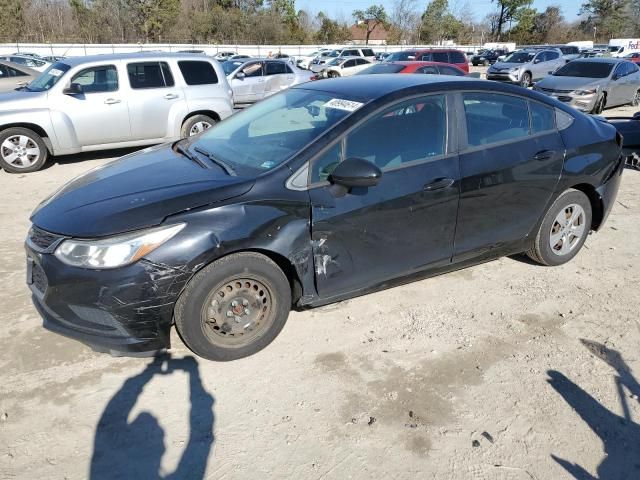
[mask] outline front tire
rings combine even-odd
[[[195,115],[189,118],[184,122],[181,130],[181,134],[182,138],[184,138],[199,134],[215,125],[216,120],[209,116],[200,114],[201,115]]]
[[[48,157],[48,151],[44,142],[40,136],[32,130],[25,128],[8,128],[0,133],[0,166],[9,173],[25,173],[37,171],[42,168]]]
[[[525,72],[522,77],[520,83],[521,86],[525,88],[529,88],[532,84],[532,78],[531,73],[527,72]]]
[[[637,90],[631,102],[631,106],[636,107],[640,105],[640,90]]]
[[[285,325],[291,306],[291,288],[287,278],[279,267],[268,257],[255,252],[244,252],[226,256],[212,263],[196,274],[189,282],[176,304],[174,314],[177,331],[188,348],[198,355],[210,360],[227,361],[243,358],[260,351],[273,341]]]
[[[597,115],[601,114],[604,109],[605,103],[605,98],[603,94],[596,102],[596,103],[593,108],[591,113]]]
[[[534,261],[546,266],[556,266],[566,263],[576,256],[582,247],[591,229],[592,215],[592,209],[589,199],[583,192],[573,189],[569,189],[559,196],[547,212],[536,236],[533,247],[526,253]]]

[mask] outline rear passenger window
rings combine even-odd
[[[446,66],[439,66],[440,73],[444,75],[463,76],[464,76],[464,73],[457,69],[449,66],[444,65]]]
[[[127,70],[131,87],[133,89],[161,88],[165,87],[174,86],[174,81],[169,67],[166,62],[142,62],[138,63],[132,63],[127,65]]]
[[[193,85],[218,84],[218,78],[214,68],[209,62],[201,61],[179,61],[178,64],[183,77],[187,85]]]
[[[450,63],[458,64],[462,64],[467,63],[467,61],[465,57],[461,52],[453,51],[454,52],[450,52]]]
[[[284,74],[287,73],[285,64],[282,62],[267,62],[266,65],[266,75]]]
[[[418,69],[416,69],[416,73],[425,74],[439,74],[439,73],[438,69],[434,66],[425,66]]]
[[[531,124],[532,134],[534,134],[555,129],[555,110],[552,108],[536,102],[530,102],[531,118]]]
[[[468,146],[473,147],[522,138],[529,135],[529,119],[527,103],[523,98],[498,94],[482,93],[464,93],[463,98],[467,128]]]
[[[449,59],[449,55],[448,52],[433,52],[432,57],[434,62],[450,63]]]
[[[422,54],[418,60],[425,61],[433,61],[433,58],[431,53],[424,53],[426,54]]]
[[[89,94],[93,93],[112,92],[118,90],[118,79],[116,67],[112,65],[107,65],[88,68],[80,71],[80,72],[73,76],[70,83],[75,83],[81,85],[83,92]]]
[[[367,57],[373,56],[375,55],[372,49],[362,49],[362,54]]]

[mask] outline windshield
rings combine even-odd
[[[222,63],[221,65],[223,69],[226,76],[227,76],[234,72],[235,70],[246,62],[241,60],[235,61],[237,60],[230,60]]]
[[[390,74],[397,73],[403,70],[406,66],[402,65],[388,63],[382,63],[371,66],[355,74],[357,75],[376,74]]]
[[[241,112],[230,117],[204,133],[193,142],[192,147],[206,150],[213,156],[234,167],[256,170],[258,174],[271,169],[285,161],[345,117],[362,106],[361,103],[338,97],[331,93],[295,88],[268,98]]]
[[[515,52],[505,58],[504,63],[523,63],[530,62],[534,57],[536,53],[530,52]]]
[[[553,75],[556,76],[573,77],[596,78],[605,78],[609,76],[614,65],[613,63],[578,61],[575,60],[568,63],[556,71]]]
[[[402,51],[400,52],[395,52],[386,57],[384,61],[390,62],[395,61],[399,61],[416,60],[416,51]]]
[[[620,48],[619,46],[609,46],[609,51],[613,53],[613,52],[617,52]]]
[[[46,91],[52,88],[64,75],[71,67],[66,64],[58,62],[52,65],[39,76],[28,84],[25,88],[30,91],[39,92]]]

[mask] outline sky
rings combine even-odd
[[[392,11],[395,0],[296,0],[296,8],[303,9],[314,14],[322,10],[328,14],[333,18],[346,21],[351,21],[352,17],[351,13],[357,9],[364,9],[373,4],[383,4],[388,14]],[[577,19],[577,14],[584,0],[533,0],[533,7],[539,10],[544,10],[547,6],[554,5],[559,5],[566,20],[573,21]],[[466,3],[471,6],[476,21],[480,21],[489,13],[495,9],[496,4],[490,0],[449,0],[449,5],[463,5]],[[429,0],[416,0],[415,3],[419,10],[424,10]]]

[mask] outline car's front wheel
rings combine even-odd
[[[262,254],[251,252],[243,252],[224,257],[207,266],[192,278],[178,300],[174,313],[176,328],[185,344],[195,353],[210,360],[225,361],[240,359],[260,351],[273,341],[285,325],[291,306],[291,288],[287,278],[277,264]]]
[[[583,192],[573,189],[569,189],[559,196],[548,211],[537,233],[533,247],[526,253],[531,259],[543,265],[554,266],[563,264],[575,257],[582,247],[591,229],[592,215],[592,209],[589,199]]]
[[[522,76],[520,83],[522,87],[527,88],[531,86],[532,84],[532,77],[530,73],[529,72],[525,72]]]
[[[640,105],[640,89],[635,92],[635,93],[631,103],[632,106],[636,107]]]
[[[201,133],[206,130],[212,127],[216,122],[214,119],[206,115],[195,115],[187,119],[183,124],[181,134],[183,138],[189,137]]]
[[[39,170],[46,162],[48,155],[47,147],[41,137],[32,130],[24,128],[9,128],[0,132],[0,166],[6,171],[10,173],[25,173]]]

